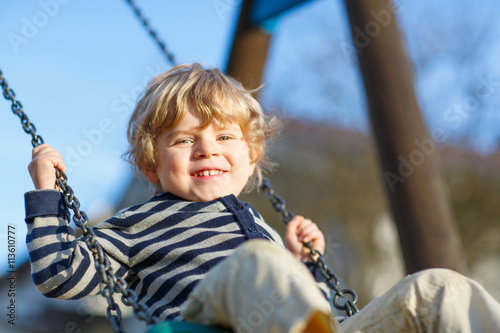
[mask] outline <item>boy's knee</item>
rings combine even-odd
[[[440,287],[448,285],[458,281],[465,281],[466,277],[457,272],[449,269],[441,268],[433,268],[431,269],[427,269],[410,275],[405,278],[415,281],[414,283],[424,284],[428,284]]]
[[[413,299],[415,303],[414,304],[420,307],[425,307],[430,304],[440,304],[454,302],[462,294],[467,293],[471,286],[470,280],[461,274],[449,269],[436,268],[434,269],[429,269],[410,275],[404,279],[407,280],[407,295],[403,298],[407,301]]]

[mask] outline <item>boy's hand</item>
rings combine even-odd
[[[59,190],[59,187],[56,182],[55,167],[61,171],[65,171],[65,165],[61,155],[57,151],[47,144],[43,144],[34,148],[32,152],[32,160],[28,167],[29,172],[36,189],[55,189]]]
[[[304,247],[302,243],[312,241],[312,247],[316,250],[323,254],[325,246],[325,241],[323,233],[318,229],[317,225],[310,220],[300,216],[296,216],[287,224],[285,236],[285,244],[288,250],[296,257],[300,260],[310,260],[309,255],[309,250]]]

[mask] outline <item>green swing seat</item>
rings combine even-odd
[[[167,321],[155,325],[146,331],[146,333],[231,333],[232,331],[220,328],[181,321],[177,322],[173,321]]]

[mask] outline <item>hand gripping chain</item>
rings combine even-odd
[[[88,247],[92,252],[94,257],[96,270],[101,279],[100,286],[100,293],[108,301],[107,316],[112,325],[114,332],[124,332],[121,322],[121,311],[118,305],[113,298],[114,292],[120,292],[122,295],[122,300],[127,306],[132,306],[134,314],[138,319],[144,321],[149,324],[153,324],[159,321],[157,317],[149,317],[147,313],[147,308],[142,304],[138,304],[138,296],[133,290],[129,289],[126,281],[122,278],[115,275],[111,266],[110,262],[103,249],[97,240],[94,232],[92,228],[88,226],[88,218],[85,212],[80,210],[80,203],[74,194],[73,190],[67,183],[68,178],[62,170],[55,169],[56,178],[63,194],[64,200],[67,208],[73,210],[73,221],[83,232],[83,238]],[[14,98],[16,98],[14,91],[10,89],[0,69],[0,84],[2,88],[4,97],[12,103],[11,108],[14,113],[20,118],[24,131],[32,136],[32,146],[36,147],[44,143],[42,137],[36,134],[36,128],[23,111],[22,104]]]
[[[340,284],[337,276],[329,267],[326,263],[323,255],[312,247],[312,242],[310,241],[303,244],[310,251],[309,256],[313,264],[320,269],[321,273],[326,280],[328,286],[335,294],[332,300],[333,305],[335,308],[345,312],[348,317],[360,311],[355,304],[358,298],[356,292],[351,289],[340,289]],[[286,224],[292,220],[295,215],[286,209],[286,205],[284,200],[280,196],[276,194],[268,179],[264,179],[261,188],[266,196],[270,199],[271,203],[276,211],[280,213],[282,221]],[[344,300],[343,303],[339,303],[340,298]]]

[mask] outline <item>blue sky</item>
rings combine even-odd
[[[121,160],[121,155],[126,149],[125,128],[137,96],[151,76],[170,67],[123,0],[110,1],[54,0],[5,0],[0,3],[0,68],[44,140],[62,153],[68,166],[69,181],[86,212],[92,216],[113,205],[127,187],[131,174],[129,166]],[[481,0],[472,4],[466,0],[426,1],[400,1],[397,14],[403,33],[407,40],[410,59],[415,66],[415,85],[424,116],[432,129],[443,129],[450,139],[448,144],[465,136],[469,137],[468,145],[484,153],[493,151],[499,136],[500,65],[497,59],[500,52],[500,3],[494,0]],[[315,0],[283,17],[274,33],[267,66],[262,101],[265,107],[277,108],[286,115],[300,119],[305,118],[368,132],[369,128],[362,82],[355,61],[347,56],[345,51],[351,40],[342,0]],[[211,0],[169,1],[135,0],[180,63],[197,61],[208,66],[225,67],[240,0]],[[18,118],[11,113],[9,103],[3,99],[0,103],[0,137],[2,141],[0,208],[2,215],[0,229],[0,257],[6,258],[7,224],[16,227],[18,264],[26,253],[23,194],[33,188],[27,169],[31,156],[30,137],[23,132]],[[475,93],[485,80],[492,82],[490,95],[478,99]],[[471,106],[474,101],[478,105],[460,118],[455,108]],[[0,270],[6,262],[1,259]]]

